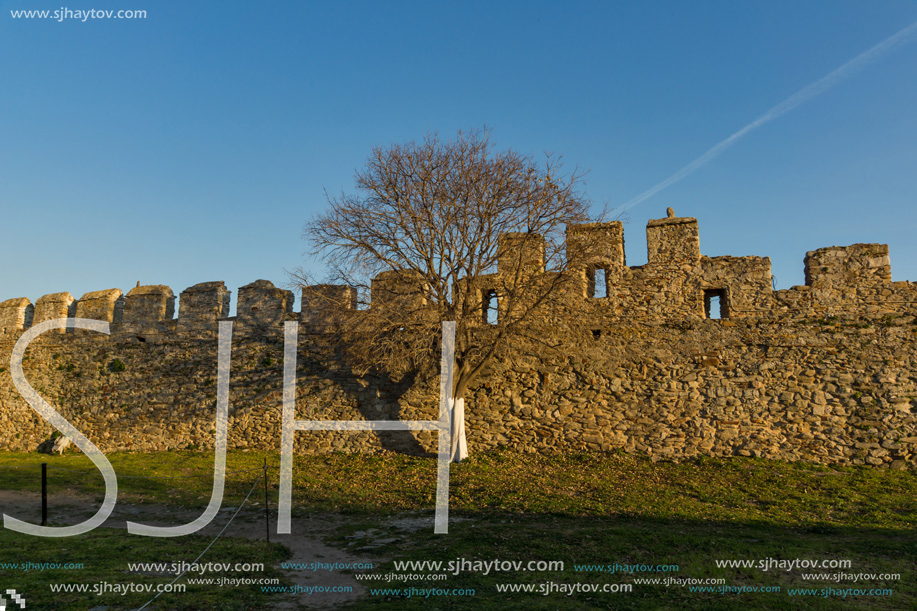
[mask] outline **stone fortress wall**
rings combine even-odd
[[[648,263],[627,267],[621,222],[568,227],[567,254],[597,241],[601,246],[541,322],[545,332],[562,338],[564,322],[574,315],[593,327],[591,339],[573,340],[564,352],[497,363],[467,396],[467,429],[471,451],[500,447],[549,453],[572,450],[627,451],[676,460],[698,455],[736,455],[901,468],[917,463],[917,283],[892,281],[887,245],[869,244],[822,248],[805,256],[806,285],[778,291],[772,288],[770,261],[767,257],[707,257],[700,254],[697,219],[675,217],[670,208],[668,217],[647,224]],[[111,335],[64,328],[40,336],[30,347],[23,367],[31,385],[103,450],[160,450],[213,447],[217,321],[234,320],[230,407],[230,447],[279,449],[284,321],[300,321],[297,419],[436,419],[438,380],[404,380],[397,383],[371,375],[357,377],[344,364],[325,331],[339,309],[356,309],[356,293],[348,287],[323,285],[304,292],[301,312],[293,312],[294,295],[262,279],[239,289],[236,317],[228,318],[231,295],[222,282],[205,282],[182,291],[176,318],[174,292],[164,285],[94,291],[75,300],[68,292],[0,302],[0,449],[33,450],[53,430],[28,407],[13,386],[8,363],[14,342],[30,326],[52,318],[77,317],[110,321]],[[436,452],[429,432],[298,432],[296,452],[396,450],[417,453]],[[544,247],[536,236],[509,235],[501,243],[501,261],[518,256],[537,273],[544,273]],[[373,281],[374,302],[412,279],[390,273]],[[482,292],[499,277],[500,271],[477,280]]]

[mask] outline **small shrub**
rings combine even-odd
[[[121,372],[125,371],[126,367],[124,363],[120,359],[116,358],[109,363],[108,367],[109,371],[114,372]]]

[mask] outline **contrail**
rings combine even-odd
[[[917,21],[816,81],[803,88],[770,109],[758,118],[716,145],[666,179],[629,201],[619,208],[623,212],[641,203],[666,188],[680,181],[711,161],[743,137],[755,129],[781,116],[820,94],[866,67],[888,52],[907,43],[917,31]]]

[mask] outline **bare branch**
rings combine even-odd
[[[542,162],[513,151],[495,151],[485,130],[460,131],[454,141],[442,141],[435,132],[418,142],[374,148],[363,166],[355,172],[355,194],[326,195],[329,208],[308,222],[303,231],[313,253],[323,260],[336,287],[310,284],[305,275],[293,276],[303,284],[305,301],[332,309],[320,320],[322,332],[337,332],[358,370],[377,368],[396,376],[437,363],[440,322],[449,320],[457,323],[455,391],[458,397],[516,339],[529,337],[527,327],[569,288],[583,282],[591,260],[598,254],[581,239],[575,251],[568,249],[566,227],[603,219],[589,219],[589,204],[580,190],[584,172],[564,173],[561,158],[547,154]],[[486,320],[489,306],[497,319]]]

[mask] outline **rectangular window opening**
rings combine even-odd
[[[495,325],[499,323],[499,298],[496,290],[485,291],[483,297],[483,314],[484,322],[488,324]]]
[[[608,296],[607,273],[607,268],[595,267],[588,270],[587,277],[588,286],[587,290],[589,298],[605,298]]]
[[[704,305],[706,318],[714,320],[725,319],[729,317],[726,289],[706,289],[704,292]]]

